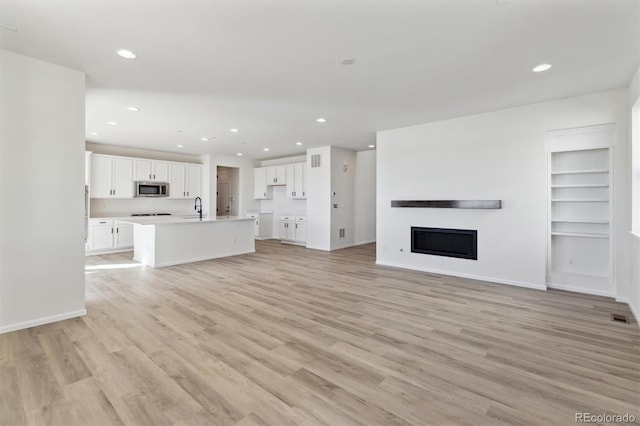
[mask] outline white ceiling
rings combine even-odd
[[[639,61],[640,0],[376,0],[225,0],[0,0],[0,24],[17,28],[17,32],[0,26],[1,48],[87,72],[87,140],[94,142],[193,154],[243,154],[252,158],[269,158],[302,153],[307,147],[331,145],[360,150],[375,142],[376,131],[603,90],[627,86]],[[123,60],[114,53],[122,47],[138,53],[138,60]],[[547,62],[554,67],[545,73],[531,73],[532,66]],[[354,56],[355,65],[341,66],[340,59]],[[140,112],[128,112],[127,106],[141,107]],[[324,125],[315,122],[319,116],[328,118]],[[106,121],[117,121],[119,126],[106,125]],[[200,141],[201,137],[216,137],[207,142]],[[228,131],[234,127],[240,130],[236,135]]]

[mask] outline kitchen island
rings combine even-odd
[[[125,221],[134,225],[134,255],[133,260],[152,267],[161,267],[250,253],[255,252],[254,222],[253,218],[237,217],[211,218],[193,218],[157,217],[146,217],[142,218],[132,218]]]

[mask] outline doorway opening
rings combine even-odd
[[[239,168],[222,166],[217,166],[216,193],[216,216],[222,216],[226,217],[239,215]]]

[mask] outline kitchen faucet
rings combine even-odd
[[[195,210],[198,212],[200,221],[202,221],[202,201],[200,197],[196,197],[195,200]],[[198,202],[199,200],[199,204]]]

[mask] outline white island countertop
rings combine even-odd
[[[243,221],[252,221],[252,218],[236,216],[205,217],[201,220],[196,216],[185,216],[181,217],[177,216],[145,216],[141,217],[122,218],[118,221],[141,225],[166,225],[202,223],[222,222]]]
[[[134,260],[152,267],[161,267],[251,253],[255,252],[254,222],[253,218],[228,216],[213,218],[205,218],[201,220],[196,216],[185,216],[181,217],[171,216],[134,217],[120,220],[134,225]]]

